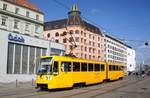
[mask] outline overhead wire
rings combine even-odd
[[[107,30],[103,27],[91,20],[82,15],[81,16],[82,18],[95,25],[96,26],[97,26],[102,30],[107,32],[101,32],[105,34],[108,33],[108,30]],[[123,41],[128,41],[141,42],[150,42],[150,40],[136,40],[132,39],[134,40],[129,39],[125,39],[114,37],[117,39]],[[69,7],[63,3],[57,0],[53,0],[54,2],[60,5],[68,10],[69,10]]]

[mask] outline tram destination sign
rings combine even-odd
[[[24,43],[25,42],[24,38],[20,35],[12,35],[11,32],[8,36],[8,39],[12,41],[23,42]]]

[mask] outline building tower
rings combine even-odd
[[[68,18],[57,20],[46,22],[45,21],[44,28],[44,32],[43,32],[45,40],[46,39],[55,39],[56,42],[61,43],[65,45],[66,49],[65,53],[67,54],[71,53],[77,57],[79,58],[83,58],[95,60],[99,60],[103,61],[104,53],[103,55],[104,50],[102,46],[103,46],[103,39],[101,30],[97,27],[89,23],[81,18],[81,13],[78,8],[75,4],[71,6],[71,10],[68,13]]]

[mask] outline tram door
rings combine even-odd
[[[71,87],[72,85],[72,71],[71,73],[72,68],[71,65],[72,67],[71,62],[61,62],[60,65],[61,66],[60,69],[61,75],[60,73],[60,78],[62,82],[61,83],[62,86],[67,87]]]

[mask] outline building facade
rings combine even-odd
[[[0,28],[4,30],[12,31],[16,33],[26,34],[27,35],[34,36],[40,38],[42,38],[43,27],[44,19],[44,14],[37,9],[34,5],[30,3],[25,0],[1,0],[0,3],[0,21],[1,25]]]
[[[109,35],[105,34],[104,38],[105,46],[104,44],[105,50],[105,61],[119,63],[124,63],[126,66],[127,62],[127,45],[121,41]]]
[[[135,71],[136,67],[136,55],[135,50],[131,47],[128,46],[127,49],[127,67],[126,71],[131,72]]]
[[[0,78],[0,82],[9,82],[13,81],[17,79],[20,81],[30,81],[33,74],[34,76],[37,71],[39,64],[39,56],[49,55],[52,54],[56,54],[60,55],[64,53],[65,47],[63,44],[59,44],[54,42],[51,40],[44,40],[42,36],[43,29],[44,23],[43,16],[44,18],[43,13],[38,10],[34,5],[30,3],[25,0],[1,0],[0,3]]]
[[[99,60],[104,61],[104,53],[103,55],[104,49],[104,44],[103,35],[100,29],[97,27],[83,20],[82,19],[80,15],[81,13],[78,9],[76,5],[73,5],[70,12],[68,12],[68,18],[64,19],[57,20],[46,22],[44,25],[44,30],[45,30],[43,34],[45,39],[54,39],[56,43],[61,43],[65,44],[66,51],[65,52],[66,54],[73,53],[76,57],[90,59],[95,60]]]

